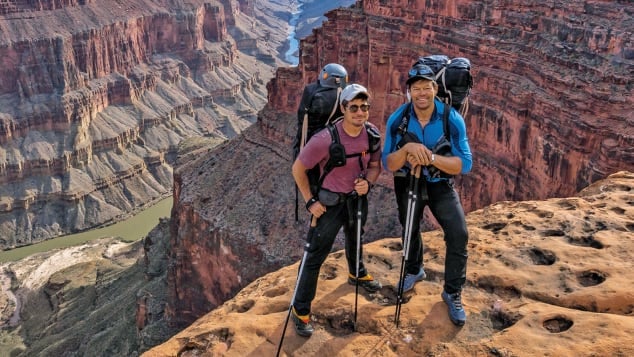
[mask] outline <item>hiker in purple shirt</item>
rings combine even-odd
[[[313,220],[309,230],[307,240],[310,246],[306,251],[300,270],[292,308],[292,317],[297,334],[305,337],[312,336],[313,328],[310,322],[311,303],[315,296],[320,268],[330,252],[338,232],[343,226],[345,238],[345,248],[349,271],[348,283],[353,285],[357,284],[370,292],[375,292],[383,286],[367,272],[360,258],[357,283],[357,256],[362,257],[362,248],[357,255],[356,226],[355,217],[358,200],[362,201],[361,228],[365,224],[368,209],[367,194],[381,172],[381,144],[378,129],[368,121],[369,115],[369,95],[366,88],[357,84],[350,84],[342,91],[340,99],[343,118],[314,135],[307,143],[293,164],[292,171],[294,178]],[[315,196],[311,193],[308,177],[306,171],[318,164],[321,172],[319,193]]]

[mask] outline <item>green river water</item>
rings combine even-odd
[[[36,253],[43,252],[58,248],[68,247],[84,243],[91,240],[107,237],[120,237],[122,240],[130,242],[138,240],[145,237],[159,222],[159,218],[169,217],[173,201],[171,196],[160,201],[156,204],[123,221],[105,227],[70,235],[64,236],[27,246],[5,251],[0,251],[0,263],[4,263],[10,261],[15,261]]]

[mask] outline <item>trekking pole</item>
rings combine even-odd
[[[355,278],[356,276],[355,297],[354,322],[353,326],[355,331],[357,330],[357,310],[358,302],[359,280],[360,259],[361,239],[361,234],[362,212],[362,197],[355,193],[357,200],[357,210],[356,233],[356,271]]]
[[[285,334],[292,310],[297,291],[299,284],[300,279],[304,268],[304,264],[311,244],[312,236],[306,243],[304,247],[304,251],[300,265],[298,275],[293,294],[291,300],[282,333],[278,347],[276,357],[279,357]],[[316,225],[317,218],[313,216],[311,220],[311,227],[315,227]]]
[[[420,173],[420,166],[416,166],[414,169],[414,174],[410,176],[410,182],[408,196],[406,219],[403,241],[403,252],[397,294],[395,315],[394,319],[396,327],[398,328],[401,309],[404,284],[405,264],[409,259],[409,249],[412,226],[414,221],[415,207],[417,198],[418,184]]]
[[[294,149],[293,152],[293,162],[298,158],[299,152],[303,148],[305,141],[306,132],[303,127],[302,131],[302,135],[300,143],[298,149]],[[299,190],[297,185],[295,182],[295,222],[299,222]],[[304,117],[305,121],[307,120],[307,117]]]
[[[299,202],[298,195],[298,188],[296,184],[295,186],[295,220],[297,223],[299,219],[298,210],[298,204],[299,206],[298,200]]]

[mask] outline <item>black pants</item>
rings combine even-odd
[[[433,183],[420,178],[417,201],[415,206],[410,239],[409,252],[405,266],[406,273],[417,274],[423,265],[423,245],[420,233],[420,223],[424,207],[429,206],[430,210],[440,225],[443,231],[446,248],[444,288],[449,293],[459,292],[466,281],[467,248],[468,234],[464,212],[458,195],[453,186],[453,181],[445,180]],[[407,212],[408,194],[410,187],[410,177],[398,177],[394,176],[394,184],[400,222],[403,227],[402,237],[404,237]]]
[[[327,207],[327,211],[317,220],[317,226],[309,228],[308,238],[310,246],[304,260],[302,274],[298,277],[299,281],[293,304],[299,315],[308,315],[311,310],[311,304],[315,296],[320,268],[331,251],[334,242],[339,230],[343,227],[345,238],[345,250],[349,273],[356,276],[356,225],[357,219],[356,214],[357,200],[362,199],[362,211],[361,228],[366,222],[368,206],[367,196],[361,196],[336,205]],[[365,276],[367,272],[361,259],[359,259],[359,277]],[[362,258],[362,244],[358,255]],[[348,209],[347,204],[351,205],[352,210]]]

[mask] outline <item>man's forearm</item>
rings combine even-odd
[[[311,194],[309,180],[307,175],[305,166],[297,159],[292,166],[292,173],[296,184],[305,201],[308,201],[312,196],[312,192]]]
[[[380,166],[377,162],[377,166],[369,166],[367,170],[366,178],[370,184],[375,184],[380,174],[381,170]]]
[[[392,172],[396,171],[405,165],[407,157],[407,151],[405,148],[401,148],[401,149],[389,154],[386,159],[387,169]]]

